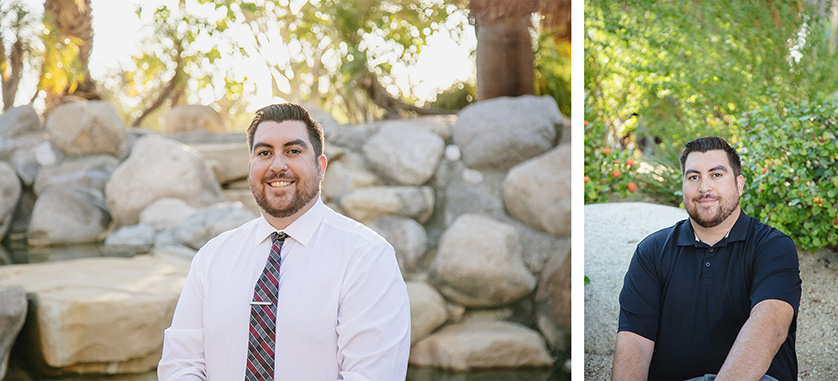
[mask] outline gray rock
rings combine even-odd
[[[343,197],[340,202],[342,209],[352,218],[364,223],[368,223],[377,218],[386,214],[403,216],[413,218],[420,222],[424,222],[428,220],[433,212],[435,200],[433,189],[429,187],[369,187],[353,191]]]
[[[516,220],[511,219],[508,221],[504,221],[515,227],[522,245],[522,257],[528,269],[534,274],[540,274],[545,264],[549,258],[557,253],[564,255],[570,254],[571,246],[571,237],[558,238],[548,233],[536,230]]]
[[[101,239],[111,220],[106,208],[104,197],[100,191],[93,189],[76,186],[72,186],[64,188],[48,188],[37,199],[34,206],[28,230],[28,243],[33,246],[60,245],[95,242]]]
[[[63,159],[64,155],[50,142],[45,140],[31,147],[24,147],[17,150],[12,154],[10,162],[25,185],[30,186],[33,184],[42,167],[54,165]]]
[[[541,274],[535,295],[535,311],[536,323],[549,345],[553,350],[565,353],[570,353],[571,321],[571,256],[567,253],[556,252],[547,262]]]
[[[26,319],[27,309],[27,299],[25,290],[20,287],[0,287],[0,379],[4,378],[6,374],[9,356],[13,345]]]
[[[41,130],[43,131],[25,132],[18,136],[10,138],[0,138],[0,160],[9,161],[15,152],[21,150],[28,150],[48,140],[49,136],[48,132]]]
[[[463,323],[450,324],[415,345],[411,349],[409,364],[420,367],[429,366],[458,371],[465,371],[471,369],[532,367],[551,367],[553,362],[539,334],[520,324],[498,321],[467,321]]]
[[[199,151],[206,160],[207,164],[213,171],[219,183],[223,185],[243,179],[247,179],[249,171],[249,165],[250,153],[246,141],[243,140],[235,143],[223,143],[193,144],[189,146]]]
[[[127,144],[125,127],[124,123],[111,105],[102,101],[90,101],[88,102],[75,102],[62,104],[52,109],[45,123],[45,128],[50,134],[51,141],[65,154],[69,156],[76,156],[100,154],[108,154],[121,158],[127,151]]]
[[[166,133],[185,132],[199,130],[215,132],[223,132],[227,130],[225,121],[218,112],[210,106],[202,105],[178,105],[165,112],[163,116],[163,120],[162,131]]]
[[[325,199],[330,200],[338,200],[347,193],[357,189],[382,185],[381,180],[367,168],[363,156],[350,152],[346,152],[335,159],[330,158],[322,184],[322,193]]]
[[[590,283],[584,287],[585,312],[584,317],[585,341],[585,352],[600,355],[613,355],[619,316],[619,295],[627,269],[636,246],[643,238],[660,229],[671,226],[678,221],[688,217],[683,209],[673,207],[642,203],[587,204],[584,208],[585,228],[585,275],[590,279]]]
[[[388,215],[384,215],[374,220],[368,226],[380,234],[394,247],[397,259],[402,272],[405,277],[409,277],[415,274],[421,270],[421,266],[427,247],[427,234],[423,226],[414,220],[410,218]]]
[[[527,161],[512,168],[509,172],[504,183],[504,198],[506,207],[511,215],[531,226],[558,236],[569,236],[571,231],[571,176],[570,159],[571,149],[570,145],[562,145],[540,156]]]
[[[21,196],[22,187],[19,179],[11,165],[5,162],[0,161],[0,242],[4,238],[10,227],[15,210]]]
[[[136,225],[141,211],[155,201],[164,198],[179,198],[195,208],[205,207],[224,200],[220,186],[198,152],[176,141],[156,135],[148,135],[138,139],[133,148],[131,154],[112,174],[106,186],[106,193],[109,209],[117,226]]]
[[[336,128],[340,125],[334,117],[328,112],[315,105],[308,103],[303,103],[302,105],[306,110],[309,114],[313,120],[320,124],[324,131],[329,130]]]
[[[58,187],[65,187],[73,185],[94,189],[104,192],[106,184],[114,170],[118,167],[120,163],[118,159],[110,155],[92,155],[94,156],[72,157],[56,165],[42,168],[35,179],[34,186],[35,195],[39,195],[49,188]]]
[[[461,150],[466,164],[472,168],[505,170],[528,159],[544,153],[555,145],[557,136],[556,126],[561,123],[563,118],[554,99],[548,96],[539,97],[526,95],[518,97],[502,97],[481,101],[465,107],[459,113],[453,136],[454,142]]]
[[[443,298],[436,289],[426,283],[419,281],[407,281],[406,285],[409,297],[411,316],[411,345],[425,338],[447,321],[448,315],[445,302]]]
[[[155,230],[150,226],[142,224],[127,226],[123,227],[109,235],[105,241],[105,248],[110,251],[114,251],[123,253],[138,254],[149,252],[155,242]]]
[[[361,152],[363,147],[372,135],[376,132],[378,125],[372,124],[360,124],[358,125],[342,125],[335,128],[331,129],[331,134],[326,135],[326,141],[331,144],[338,146],[344,147],[354,152]]]
[[[199,249],[208,241],[223,232],[237,227],[257,217],[257,216],[248,209],[241,202],[224,202],[202,209],[183,220],[176,226],[173,229],[174,236],[178,242],[194,249]]]
[[[39,117],[31,105],[25,105],[23,106],[13,107],[6,110],[0,115],[0,141],[7,140],[16,137],[25,133],[38,131],[42,129],[42,125]]]
[[[261,210],[252,194],[251,190],[248,188],[246,189],[226,189],[222,192],[226,200],[232,202],[240,202],[246,206],[250,210],[257,215],[261,214]]]
[[[376,172],[398,184],[405,185],[421,185],[432,177],[442,156],[443,150],[445,145],[444,140],[434,133],[420,127],[406,124],[388,124],[381,127],[378,131],[367,143],[363,149],[364,156]]]
[[[140,212],[139,219],[140,224],[149,226],[156,231],[160,231],[169,229],[175,226],[181,221],[198,211],[198,209],[177,198],[163,198],[155,201]]]
[[[467,214],[458,218],[442,236],[437,255],[431,265],[429,274],[434,283],[447,299],[469,307],[500,307],[516,302],[532,292],[536,285],[536,280],[526,267],[521,256],[521,247],[516,230],[511,226],[484,216]]]

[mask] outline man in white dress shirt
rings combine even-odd
[[[276,104],[260,109],[246,133],[251,155],[249,166],[249,185],[262,213],[260,217],[210,240],[194,257],[170,327],[165,332],[163,355],[158,367],[160,380],[244,380],[247,363],[251,307],[255,285],[264,268],[272,246],[271,233],[278,232],[288,235],[281,247],[276,315],[275,380],[405,380],[410,342],[410,314],[407,292],[392,247],[381,237],[361,224],[333,211],[320,200],[320,186],[327,164],[323,151],[323,130],[302,107],[292,104]]]

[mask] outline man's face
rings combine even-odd
[[[249,164],[249,185],[258,205],[265,214],[278,218],[289,217],[307,210],[315,203],[320,191],[320,185],[326,166],[325,156],[316,157],[304,122],[295,120],[282,122],[266,121],[259,124],[253,138],[253,147]]]
[[[693,152],[688,155],[684,165],[683,194],[683,201],[686,209],[691,219],[703,227],[710,228],[720,224],[739,208],[739,197],[743,194],[744,177],[734,175],[725,151],[719,150],[712,150],[705,152]]]

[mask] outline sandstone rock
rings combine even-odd
[[[153,202],[163,198],[180,198],[193,207],[201,208],[224,200],[220,187],[198,152],[178,142],[156,135],[140,137],[135,144],[130,155],[112,174],[106,186],[106,193],[109,209],[117,226],[133,225],[138,222],[139,213]]]
[[[408,281],[406,284],[410,302],[411,320],[411,344],[425,338],[445,323],[448,317],[445,302],[439,292],[431,286],[426,283],[419,281]]]
[[[481,101],[465,107],[459,113],[453,136],[455,144],[462,150],[464,160],[469,167],[502,170],[506,170],[519,163],[543,153],[555,146],[557,135],[556,127],[562,120],[562,116],[554,99],[548,96],[539,97],[526,95],[518,97],[502,97]]]
[[[257,217],[240,202],[223,202],[198,211],[180,222],[173,229],[173,233],[178,242],[194,249],[199,249],[208,241],[223,232],[237,227]]]
[[[148,226],[152,228],[156,231],[160,231],[172,228],[179,222],[198,211],[198,209],[177,198],[164,198],[155,201],[140,212],[139,217],[140,224]]]
[[[678,221],[688,217],[683,209],[673,207],[642,203],[587,204],[584,208],[585,224],[585,274],[590,280],[590,284],[584,286],[585,312],[584,316],[585,342],[585,352],[602,355],[613,355],[619,316],[619,295],[627,269],[637,244],[648,235],[663,228],[671,226]]]
[[[180,105],[174,107],[163,114],[163,120],[162,131],[166,133],[184,132],[200,130],[215,132],[223,132],[227,130],[225,121],[218,112],[209,106],[203,105]]]
[[[458,371],[486,368],[547,367],[552,366],[553,359],[549,355],[540,336],[537,332],[516,323],[495,321],[469,321],[462,323],[450,324],[412,347],[409,363],[415,366],[429,366]]]
[[[507,305],[521,299],[533,291],[536,285],[536,279],[527,269],[521,257],[521,247],[517,233],[513,227],[484,216],[467,214],[458,218],[442,236],[437,255],[430,267],[430,277],[446,298],[469,307],[497,307]]]
[[[13,345],[26,319],[27,307],[27,301],[25,289],[18,287],[0,287],[0,379],[4,378],[6,373],[9,356]]]
[[[347,212],[348,216],[363,223],[368,223],[384,214],[398,215],[413,218],[421,223],[427,221],[434,209],[434,196],[433,189],[429,187],[370,187],[353,191],[343,197],[340,203],[341,207]]]
[[[408,277],[418,272],[423,258],[427,248],[427,235],[424,227],[413,219],[404,217],[388,215],[384,215],[376,219],[368,226],[383,236],[394,248],[398,262],[404,276]]]
[[[22,188],[19,179],[11,166],[5,162],[0,161],[0,242],[4,238],[11,224],[13,215],[21,195]]]
[[[0,115],[0,140],[7,140],[28,132],[41,131],[42,125],[39,117],[31,105],[25,105],[23,106],[13,107],[6,110]]]
[[[97,190],[104,193],[105,187],[113,171],[118,167],[120,163],[118,159],[109,155],[95,155],[89,156],[77,157],[68,159],[56,165],[42,168],[35,179],[34,186],[35,195],[39,195],[47,189],[57,187],[66,187],[72,185],[76,185]]]
[[[102,101],[90,101],[88,102],[75,102],[59,105],[52,110],[46,120],[45,127],[49,132],[51,141],[65,154],[69,156],[77,156],[97,154],[108,154],[121,158],[127,150],[126,132],[124,123],[111,105]]]
[[[384,125],[367,143],[363,149],[364,156],[376,172],[399,184],[406,185],[421,185],[431,178],[441,158],[445,144],[442,138],[435,134],[422,128],[409,125]]]
[[[62,245],[80,243],[88,243],[98,241],[107,228],[111,220],[106,208],[104,197],[100,191],[93,189],[76,186],[49,188],[38,197],[34,206],[28,232],[28,241],[31,246]]]
[[[322,193],[325,199],[330,200],[338,200],[345,194],[357,189],[382,185],[380,179],[367,168],[361,155],[349,152],[346,152],[336,160],[329,161],[322,185]]]
[[[571,321],[571,256],[558,252],[550,258],[542,271],[535,295],[535,305],[536,324],[552,349],[558,351],[566,353],[570,353]]]
[[[239,180],[248,178],[248,164],[250,156],[247,144],[243,139],[241,142],[230,143],[193,144],[189,146],[199,151],[206,160],[208,166],[212,169],[217,179],[220,184],[227,184]]]
[[[148,253],[153,246],[155,241],[155,230],[150,226],[141,224],[122,227],[109,235],[105,241],[105,248],[110,251],[114,251],[124,253],[133,254]]]
[[[546,231],[557,236],[569,236],[571,232],[571,174],[570,161],[571,149],[570,145],[562,145],[545,154],[516,166],[509,171],[504,184],[504,198],[506,207],[511,215],[533,227]]]
[[[28,361],[46,370],[59,370],[74,373],[97,373],[101,374],[138,373],[154,369],[161,356],[164,329],[170,325],[172,316],[189,267],[189,261],[153,256],[138,256],[133,258],[91,258],[52,263],[17,265],[0,267],[0,286],[18,286],[24,288],[31,297],[28,321],[18,340],[22,353]]]

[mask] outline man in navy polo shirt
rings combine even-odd
[[[711,379],[716,375],[716,380],[797,380],[797,363],[795,351],[796,321],[801,291],[796,248],[789,237],[740,211],[739,200],[745,186],[739,156],[724,140],[716,137],[707,137],[688,142],[680,159],[683,176],[683,202],[690,218],[652,234],[639,243],[630,264],[620,296],[620,317],[611,380],[664,380]]]

